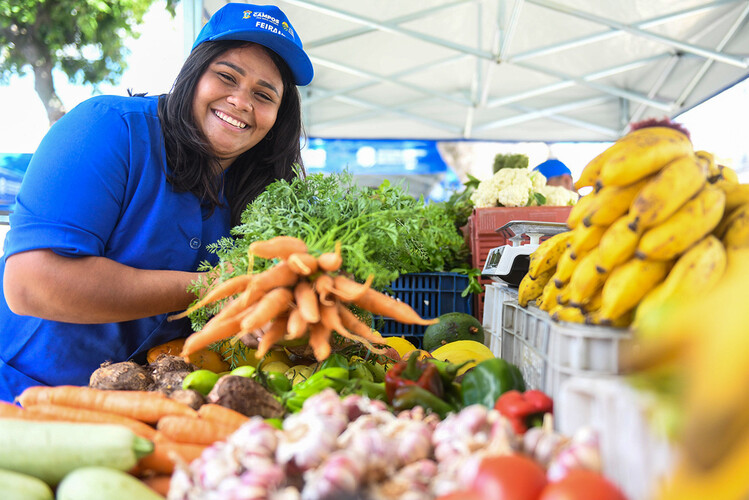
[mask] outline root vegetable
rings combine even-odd
[[[301,276],[309,276],[318,270],[318,262],[315,257],[307,253],[294,253],[289,256],[287,262],[292,270],[297,274]]]
[[[308,323],[315,323],[320,320],[319,307],[319,302],[318,297],[311,283],[305,280],[301,280],[294,288],[294,298],[301,317]]]
[[[267,418],[282,418],[285,412],[283,407],[266,388],[254,380],[240,376],[227,375],[220,378],[206,398],[207,402],[220,405],[229,408],[249,417],[257,415]]]
[[[258,303],[253,312],[242,319],[240,325],[240,333],[245,334],[262,327],[281,314],[289,310],[293,296],[292,292],[286,288],[275,288],[266,294]],[[194,333],[190,338],[196,335]]]
[[[249,251],[252,255],[267,259],[274,259],[276,258],[284,260],[294,253],[307,253],[307,247],[303,240],[289,236],[278,236],[268,240],[262,241],[256,241],[250,244]]]
[[[146,368],[132,361],[113,363],[108,361],[101,364],[99,368],[93,372],[90,378],[89,386],[93,388],[105,390],[147,390],[154,381]]]
[[[162,416],[173,415],[196,416],[196,411],[185,405],[169,399],[161,393],[140,391],[104,391],[87,387],[73,386],[58,386],[54,387],[38,386],[33,386],[24,390],[17,400],[25,408],[38,404],[47,403],[109,412],[125,416],[148,423],[157,423]]]
[[[40,404],[30,406],[24,410],[27,414],[40,420],[97,423],[105,423],[125,426],[130,429],[137,435],[147,439],[152,439],[155,435],[156,431],[153,427],[135,419],[108,412],[51,404]]]
[[[185,443],[201,445],[210,445],[217,441],[222,441],[227,439],[231,435],[234,430],[232,426],[214,421],[191,417],[177,416],[170,415],[160,419],[157,425],[158,431],[167,438],[178,443]]]
[[[438,319],[427,320],[422,318],[407,304],[397,300],[387,295],[383,294],[369,288],[361,297],[351,302],[372,313],[391,318],[399,322],[407,324],[428,325],[438,323]]]

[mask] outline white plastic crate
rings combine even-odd
[[[485,295],[482,325],[485,333],[484,344],[489,347],[493,354],[498,357],[501,357],[502,329],[502,313],[503,309],[502,305],[505,301],[516,300],[518,295],[517,288],[495,282],[490,284],[485,287]]]
[[[502,330],[501,357],[519,367],[528,388],[539,389],[549,393],[546,389],[547,384],[548,358],[548,351],[551,328],[551,321],[546,313],[535,307],[525,308],[520,307],[515,299],[504,302],[502,308]]]
[[[620,344],[631,337],[631,333],[624,329],[554,322],[547,313],[531,305],[526,308],[520,307],[515,299],[503,302],[502,344],[501,357],[519,366],[528,387],[541,390],[555,398],[565,381],[574,376],[603,376],[619,374],[618,359]]]
[[[568,379],[555,399],[555,425],[562,434],[571,435],[582,427],[592,428],[598,435],[604,474],[619,486],[630,500],[647,500],[652,499],[659,484],[666,480],[675,462],[675,449],[664,437],[653,430],[646,417],[655,402],[653,398],[630,387],[621,377],[609,376],[588,377],[578,376]]]

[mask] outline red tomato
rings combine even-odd
[[[437,500],[487,500],[482,495],[476,492],[468,490],[458,491],[438,497]]]
[[[549,484],[543,491],[539,500],[626,500],[625,496],[618,488],[602,475],[594,471],[581,469],[577,469],[569,472],[569,474],[560,480]]]
[[[480,492],[483,499],[500,500],[537,500],[541,492],[547,484],[546,474],[543,468],[530,458],[520,455],[507,455],[484,458],[479,466],[477,475],[472,486],[475,491]]]

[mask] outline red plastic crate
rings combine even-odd
[[[517,221],[566,222],[572,206],[541,206],[539,207],[506,207],[476,208],[468,219],[467,236],[469,247],[471,251],[472,266],[482,270],[490,249],[507,244],[507,239],[495,231],[510,221]],[[483,319],[484,293],[475,295],[475,315],[481,322]],[[492,282],[488,279],[480,279],[483,286]]]

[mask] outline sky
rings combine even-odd
[[[172,18],[165,10],[163,1],[157,1],[145,17],[140,38],[126,42],[131,53],[128,59],[128,67],[119,85],[100,85],[98,89],[88,86],[71,84],[61,72],[54,73],[55,87],[67,110],[96,93],[126,95],[128,89],[153,95],[168,92],[186,56],[181,3],[177,8],[176,17]],[[695,148],[711,151],[727,165],[743,169],[740,173],[741,182],[749,182],[749,79],[678,117],[676,121],[685,125],[690,131]],[[34,90],[33,77],[29,75],[24,77],[13,77],[8,85],[0,85],[0,107],[3,111],[2,130],[0,134],[0,153],[33,153],[48,128],[48,123],[43,105]],[[576,177],[588,161],[605,148],[606,144],[555,144],[550,148],[540,144],[522,144],[528,151],[532,164],[541,163],[549,152],[569,165]],[[476,145],[477,151],[483,146],[486,151],[487,162],[492,162],[497,145]]]

